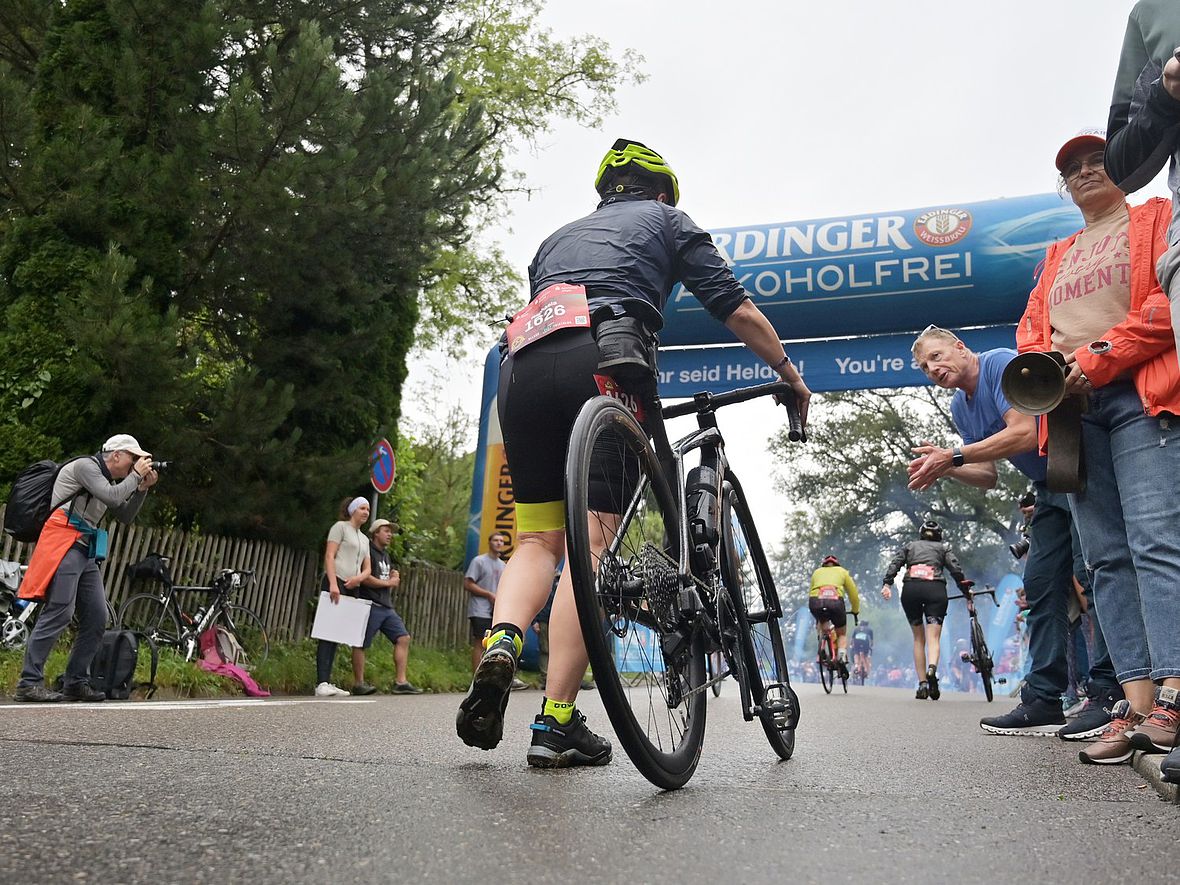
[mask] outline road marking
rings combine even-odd
[[[13,703],[0,705],[0,712],[16,710],[89,710],[112,711],[155,711],[200,710],[235,707],[283,706],[305,704],[374,704],[376,699],[346,699],[338,698],[328,699],[312,698],[274,699],[258,698],[254,699],[205,699],[166,701],[109,702],[85,703],[62,702],[45,704]]]

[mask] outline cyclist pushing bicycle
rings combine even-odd
[[[811,580],[808,607],[815,620],[821,637],[827,632],[828,623],[834,629],[837,639],[837,658],[846,672],[848,663],[846,597],[850,604],[849,610],[855,617],[859,617],[860,601],[857,586],[847,569],[843,568],[834,555],[828,555],[822,561],[821,566],[814,571]]]
[[[485,650],[457,717],[457,733],[466,744],[492,750],[502,738],[504,712],[527,628],[547,600],[554,570],[566,547],[565,477],[567,445],[582,404],[603,394],[619,398],[643,421],[642,403],[655,393],[655,333],[663,326],[663,310],[672,288],[681,281],[704,307],[790,384],[805,423],[810,391],[785,353],[776,331],[748,297],[707,234],[676,206],[680,195],[677,178],[664,159],[641,143],[620,138],[607,152],[594,179],[601,201],[595,211],[562,227],[542,243],[529,269],[531,302],[511,320],[503,339],[498,411],[516,502],[518,545],[501,578]],[[612,749],[608,741],[592,733],[576,708],[576,697],[588,659],[568,568],[563,571],[551,610],[549,667],[545,699],[533,725],[527,763],[545,768],[610,762]],[[587,505],[590,550],[596,563],[623,518],[619,490],[635,480],[625,457],[590,481]]]
[[[948,610],[948,602],[945,573],[949,572],[954,578],[958,587],[970,586],[950,545],[943,540],[941,527],[934,521],[926,520],[921,527],[918,540],[908,542],[897,553],[889,564],[883,581],[882,594],[886,600],[891,599],[893,582],[902,567],[906,569],[900,602],[912,630],[915,669],[920,679],[915,698],[938,700],[941,694],[937,672],[942,626]]]

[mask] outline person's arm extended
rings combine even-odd
[[[944,561],[946,566],[946,570],[952,575],[960,589],[967,579],[957,558],[948,545],[945,548]]]
[[[845,583],[846,592],[848,593],[851,605],[851,613],[855,615],[859,615],[860,609],[860,600],[857,586],[850,573],[846,572]]]
[[[901,568],[905,562],[907,549],[904,545],[897,553],[887,566],[887,570],[883,582],[883,586],[891,586]]]
[[[1010,408],[1003,416],[1005,428],[986,438],[960,447],[965,466],[953,467],[953,449],[936,446],[926,440],[912,450],[917,457],[909,465],[909,489],[917,491],[929,488],[937,479],[946,476],[972,486],[987,489],[994,488],[997,481],[996,460],[1036,450],[1038,442],[1036,419]]]
[[[772,325],[762,312],[747,297],[725,320],[725,325],[754,353],[777,370],[781,378],[792,386],[799,404],[801,423],[806,427],[809,400],[812,394],[793,364],[788,360],[784,363],[785,351]]]

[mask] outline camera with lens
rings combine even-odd
[[[1021,537],[1014,543],[1008,546],[1010,553],[1017,560],[1022,559],[1029,551],[1031,544],[1029,536],[1030,515],[1026,515],[1020,530]],[[1032,507],[1036,504],[1035,490],[1030,489],[1019,499],[1018,504],[1021,509]]]
[[[158,471],[168,468],[172,462],[168,461],[152,461],[151,466],[152,469]]]
[[[1023,558],[1029,551],[1031,544],[1028,534],[1028,527],[1026,523],[1020,530],[1021,536],[1018,541],[1010,545],[1008,549],[1013,557],[1018,560]]]

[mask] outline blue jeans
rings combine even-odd
[[[1090,393],[1090,411],[1083,416],[1082,434],[1087,481],[1086,491],[1070,496],[1085,559],[1091,574],[1096,611],[1120,683],[1149,678],[1153,680],[1180,676],[1180,509],[1180,420],[1171,415],[1147,416],[1132,383],[1120,380]]]
[[[1036,505],[1029,528],[1030,547],[1024,573],[1024,590],[1030,607],[1027,617],[1030,665],[1021,699],[1026,702],[1044,701],[1058,704],[1067,687],[1068,677],[1066,646],[1068,635],[1068,606],[1072,588],[1073,566],[1072,521],[1066,495],[1049,491],[1042,483],[1037,483]]]

